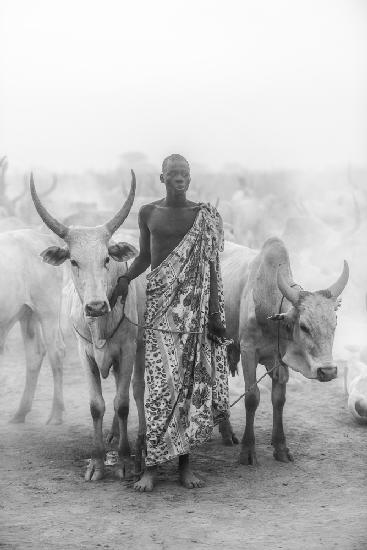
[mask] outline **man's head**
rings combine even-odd
[[[162,183],[165,183],[167,190],[169,189],[177,193],[185,193],[189,186],[191,180],[190,175],[190,166],[187,160],[182,156],[178,154],[172,154],[164,159],[162,166],[162,172],[160,178]]]

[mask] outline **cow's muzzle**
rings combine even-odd
[[[94,301],[87,303],[85,306],[85,312],[86,316],[91,317],[96,317],[104,315],[109,312],[109,304],[105,301]]]
[[[327,382],[332,380],[336,378],[337,376],[337,367],[335,366],[328,366],[326,367],[321,367],[317,369],[317,379],[321,382]]]

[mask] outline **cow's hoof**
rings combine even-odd
[[[275,460],[285,463],[292,462],[294,461],[292,454],[289,452],[288,448],[282,448],[278,449],[274,449],[273,454]]]
[[[102,479],[103,479],[105,471],[104,470],[104,466],[103,459],[90,459],[86,472],[84,477],[85,481],[98,481]]]
[[[232,435],[232,440],[233,444],[237,445],[238,443],[239,445],[239,440],[235,434],[233,432]]]
[[[135,475],[135,466],[134,462],[132,458],[128,457],[129,458],[124,458],[120,460],[114,465],[113,470],[113,476],[120,480],[134,479]]]
[[[244,465],[248,465],[257,466],[258,464],[257,458],[256,456],[256,452],[254,448],[244,447],[241,450],[239,458],[239,463]]]
[[[25,422],[26,413],[21,413],[17,412],[9,421],[9,423],[16,424]]]
[[[230,433],[232,434],[226,435],[226,437],[222,437],[222,441],[224,446],[232,446],[240,443],[238,439],[234,433]]]
[[[117,463],[113,468],[113,476],[120,480],[125,480],[127,476],[127,473],[126,468],[124,463]]]

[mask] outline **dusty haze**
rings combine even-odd
[[[162,0],[152,3],[147,0],[132,2],[105,1],[51,2],[44,0],[3,0],[1,4],[0,35],[0,150],[9,156],[12,166],[25,169],[43,166],[52,170],[81,171],[114,168],[121,152],[143,150],[155,164],[170,152],[179,152],[216,170],[229,162],[239,162],[251,168],[305,168],[348,163],[365,164],[367,147],[366,115],[367,79],[367,6],[363,0],[262,0],[255,2],[192,0],[184,3]]]

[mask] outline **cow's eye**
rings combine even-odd
[[[104,263],[105,267],[109,264],[110,260],[110,258],[108,257],[106,257]]]
[[[310,334],[310,330],[309,329],[305,324],[301,323],[300,326],[301,330],[307,334]]]
[[[74,267],[78,267],[78,263],[75,261],[77,260],[71,259],[71,265]]]

